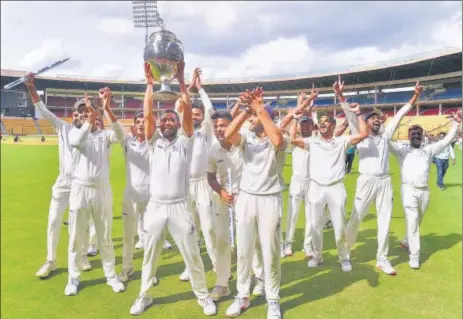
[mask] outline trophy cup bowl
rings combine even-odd
[[[162,30],[153,33],[150,35],[149,40],[145,47],[144,54],[144,61],[150,63],[152,74],[154,80],[160,82],[161,87],[159,91],[153,93],[153,99],[160,101],[174,101],[179,97],[179,93],[175,92],[170,89],[170,84],[177,74],[178,64],[184,60],[183,46],[180,40],[178,40],[175,34],[166,30]]]

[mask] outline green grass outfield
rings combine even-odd
[[[390,241],[390,258],[398,273],[394,278],[375,270],[376,240],[376,219],[373,207],[362,225],[357,244],[352,252],[353,272],[343,274],[338,263],[332,229],[325,232],[325,263],[317,269],[309,269],[302,253],[303,216],[301,212],[296,232],[295,255],[282,261],[281,306],[284,318],[376,318],[421,318],[461,318],[462,300],[461,230],[462,226],[461,151],[457,156],[457,165],[449,168],[446,178],[447,190],[441,191],[435,187],[436,170],[434,164],[431,169],[431,203],[421,228],[422,266],[420,270],[409,269],[407,253],[398,246],[404,232],[405,222],[399,194],[399,171],[395,159],[390,159],[395,196]],[[141,250],[135,253],[136,272],[125,292],[116,295],[105,282],[99,256],[90,259],[93,267],[91,272],[83,273],[78,295],[70,298],[64,295],[64,288],[67,281],[67,246],[68,236],[66,226],[62,226],[58,255],[59,271],[49,279],[39,281],[34,274],[45,260],[47,216],[52,186],[58,173],[57,146],[1,145],[1,318],[79,318],[130,318],[129,310],[138,293],[140,285]],[[176,247],[171,251],[164,252],[158,269],[159,285],[151,290],[156,302],[141,318],[206,318],[190,289],[190,284],[179,282],[178,277],[184,266]],[[116,253],[117,271],[121,271],[122,235],[121,205],[124,185],[124,168],[121,148],[114,145],[111,160],[111,172],[114,201],[113,237]],[[263,298],[253,298],[251,307],[239,317],[253,319],[266,318],[266,304]],[[348,212],[352,206],[356,177],[356,161],[353,174],[346,177],[345,182],[348,195]],[[202,254],[207,273],[207,285],[212,289],[215,279],[211,265],[203,246]],[[233,302],[231,297],[218,304],[218,318],[224,318],[226,309]],[[230,284],[232,292],[236,294],[236,261],[233,265],[234,280]],[[285,168],[285,181],[289,182],[292,168],[288,164]],[[285,204],[288,195],[284,192]]]

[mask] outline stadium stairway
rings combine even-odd
[[[43,135],[42,131],[40,127],[40,126],[35,118],[33,118],[33,121],[34,125],[36,128],[39,135]]]

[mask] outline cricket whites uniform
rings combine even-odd
[[[341,136],[327,140],[317,137],[303,138],[305,147],[309,152],[309,172],[311,180],[309,189],[310,217],[314,258],[309,261],[309,267],[317,267],[323,260],[322,256],[323,246],[323,218],[325,205],[327,204],[334,230],[335,239],[340,261],[343,268],[350,268],[346,242],[345,235],[345,215],[346,193],[345,187],[343,181],[345,174],[345,161],[346,151],[351,145],[349,136]]]
[[[420,242],[419,226],[428,207],[430,194],[428,185],[429,169],[432,162],[432,158],[448,145],[449,145],[456,135],[459,123],[454,122],[448,134],[441,141],[423,146],[417,149],[410,146],[403,146],[396,142],[389,142],[390,150],[397,160],[401,169],[401,180],[402,184],[401,189],[402,203],[404,208],[406,221],[406,235],[401,244],[409,249],[410,265],[413,268],[419,268]]]
[[[282,172],[285,163],[286,149],[289,143],[289,137],[284,134],[284,147],[280,150],[276,149],[268,136],[261,139],[254,133],[247,130],[242,132],[239,146],[243,153],[243,169],[240,182],[240,191],[235,205],[236,215],[237,261],[237,286],[238,294],[237,299],[227,310],[227,316],[238,316],[241,310],[249,306],[248,299],[250,295],[251,272],[257,239],[260,243],[262,253],[265,290],[266,298],[270,306],[278,305],[281,274],[280,260],[281,240],[282,192],[284,188],[284,182]]]
[[[50,111],[47,108],[41,100],[35,104],[35,106],[46,120],[48,120],[51,125],[58,135],[59,163],[59,174],[57,179],[52,188],[52,195],[49,210],[47,233],[47,261],[36,274],[39,277],[47,277],[51,271],[56,270],[56,263],[57,248],[62,221],[63,214],[69,205],[69,200],[73,166],[71,149],[69,144],[68,135],[73,125],[60,119]]]
[[[152,298],[148,293],[155,280],[155,270],[161,253],[166,229],[168,230],[180,251],[189,273],[192,289],[205,313],[210,315],[216,313],[216,306],[208,297],[204,268],[199,249],[193,216],[190,210],[189,199],[189,169],[193,144],[193,137],[188,137],[184,134],[180,134],[170,142],[156,131],[149,143],[150,177],[150,199],[145,213],[144,224],[146,233],[144,255],[141,278],[141,288],[139,296],[130,310],[131,315],[141,314],[152,302]]]
[[[82,258],[82,249],[83,241],[87,239],[86,232],[90,215],[92,216],[95,226],[103,270],[108,283],[116,293],[125,290],[123,285],[117,278],[115,271],[115,261],[112,237],[111,239],[113,213],[112,206],[113,197],[110,182],[109,166],[110,148],[111,144],[118,142],[117,136],[123,135],[123,129],[118,121],[111,125],[114,131],[98,130],[92,133],[90,124],[85,122],[80,129],[74,127],[69,134],[69,140],[73,153],[74,172],[71,187],[70,199],[68,264],[69,280],[65,290],[65,295],[76,295],[79,282]]]
[[[296,224],[298,218],[301,201],[304,201],[305,209],[305,222],[304,250],[306,253],[312,251],[310,233],[310,208],[308,196],[310,183],[309,164],[309,152],[305,149],[298,147],[293,147],[292,156],[292,170],[293,174],[291,178],[289,189],[288,211],[287,216],[287,225],[285,245],[287,246],[291,246],[293,242]]]
[[[360,224],[368,213],[368,208],[373,201],[375,202],[377,213],[378,224],[377,237],[378,242],[377,255],[378,266],[382,267],[386,271],[386,265],[390,270],[390,274],[395,274],[387,260],[389,245],[389,230],[392,212],[393,200],[393,194],[391,178],[389,174],[389,144],[395,131],[403,117],[410,111],[413,106],[408,103],[403,106],[391,120],[385,130],[377,135],[371,135],[366,139],[356,145],[359,156],[359,171],[360,175],[357,180],[357,184],[354,203],[351,216],[346,228],[346,236],[348,249],[350,250],[355,242],[359,232]],[[359,129],[358,122],[355,114],[349,111],[349,107],[347,103],[341,103],[352,132],[357,133]]]

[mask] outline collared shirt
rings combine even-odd
[[[455,155],[453,147],[450,145],[449,145],[444,148],[443,148],[441,152],[440,152],[434,157],[436,158],[444,160],[448,160],[450,158],[454,160],[455,159]]]
[[[241,178],[243,162],[243,158],[241,150],[237,147],[233,146],[228,150],[224,149],[219,142],[214,142],[209,153],[208,166],[208,173],[217,174],[218,181],[222,187],[228,191],[230,191],[230,181],[232,186],[231,192],[237,193],[239,189],[239,182]],[[228,179],[228,169],[230,169],[231,175],[231,180]]]

